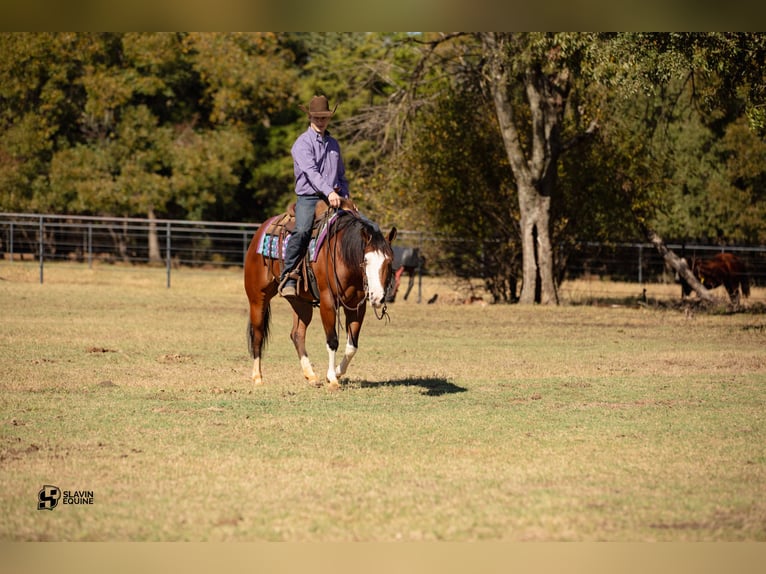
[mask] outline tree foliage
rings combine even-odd
[[[763,174],[756,162],[736,162],[736,141],[757,151],[764,142],[748,111],[762,106],[763,67],[755,66],[753,57],[762,53],[763,37],[744,34],[516,34],[498,39],[503,43],[502,75],[483,79],[488,84],[504,82],[492,97],[508,106],[506,123],[514,122],[508,141],[516,141],[520,169],[514,169],[510,185],[518,192],[535,157],[553,160],[556,152],[535,151],[534,101],[528,97],[537,84],[557,77],[567,79],[566,108],[556,124],[540,124],[539,133],[556,135],[559,156],[555,171],[548,174],[556,183],[548,190],[551,240],[555,250],[555,268],[559,281],[569,251],[581,240],[624,241],[645,240],[647,227],[677,239],[716,238],[705,227],[713,219],[727,222],[718,242],[757,241],[756,226],[749,225],[760,216],[759,183]],[[442,101],[476,89],[479,66],[498,56],[499,45],[472,43],[463,34],[460,45],[449,52],[447,65],[440,59],[435,67],[449,70],[449,89],[435,88],[437,110]],[[458,220],[463,203],[482,200],[482,184],[461,189],[462,203],[439,204],[443,210],[453,209],[453,219]],[[401,180],[412,180],[418,170],[428,174],[439,163],[436,149],[425,162],[398,175]],[[469,134],[476,115],[466,115],[462,123],[457,115],[454,132]],[[481,152],[474,137],[460,140],[474,162]],[[745,163],[749,166],[747,177],[737,179],[733,167]],[[486,114],[493,114],[490,97],[478,102]],[[426,44],[421,63],[432,57],[432,44]],[[499,130],[493,128],[496,148],[503,145]],[[413,124],[429,116],[423,108]],[[449,233],[449,226],[434,222],[439,230]],[[417,88],[422,91],[430,85],[422,81]],[[445,192],[429,191],[442,198]],[[749,136],[734,128],[738,124]],[[411,138],[420,134],[413,128]]]
[[[261,221],[286,205],[292,198],[291,142],[307,125],[299,106],[316,93],[325,93],[338,109],[330,129],[341,139],[354,199],[371,216],[384,224],[454,239],[431,250],[430,262],[465,276],[482,276],[498,300],[515,300],[528,215],[521,200],[533,190],[546,200],[546,218],[536,224],[550,234],[552,277],[561,282],[567,258],[581,240],[630,241],[644,238],[647,227],[672,240],[753,243],[766,242],[764,187],[766,180],[765,35],[748,33],[518,33],[509,35],[372,33],[0,33],[0,210],[129,216]],[[517,146],[510,155],[502,109],[511,111]],[[491,68],[502,73],[503,85],[491,85]]]
[[[271,159],[267,136],[270,120],[293,101],[296,76],[290,52],[283,49],[273,34],[2,34],[0,44],[3,114],[0,129],[2,156],[0,179],[10,194],[2,198],[3,209],[91,213],[127,216],[159,214],[196,218],[218,215],[261,183],[253,174],[256,157],[266,163]],[[245,206],[270,207],[252,200]]]

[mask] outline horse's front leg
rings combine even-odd
[[[309,384],[316,386],[322,385],[314,371],[307,353],[305,342],[307,329],[312,319],[313,311],[311,304],[299,300],[292,303],[294,313],[293,318],[293,325],[290,336],[299,358],[303,375]]]
[[[740,285],[739,281],[730,280],[723,282],[730,298],[731,303],[736,306],[738,306],[740,301],[739,296],[739,289]]]
[[[328,297],[323,297],[320,303],[320,313],[326,336],[326,342],[328,354],[327,386],[329,390],[336,390],[340,388],[335,364],[336,354],[339,344],[336,327],[337,312],[331,295]]]
[[[336,373],[338,377],[345,375],[349,365],[356,353],[358,349],[359,334],[366,309],[366,305],[362,305],[359,309],[354,311],[346,310],[346,330],[348,335],[346,345],[345,352],[340,364],[336,369]]]

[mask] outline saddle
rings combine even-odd
[[[305,255],[295,270],[288,277],[296,280],[298,293],[305,289],[311,293],[316,303],[319,299],[319,290],[310,263],[314,259],[334,217],[341,211],[358,212],[355,204],[350,199],[342,198],[340,209],[331,208],[327,202],[318,202],[315,211],[310,242]],[[280,274],[289,235],[294,232],[296,223],[295,214],[295,203],[291,203],[288,207],[286,212],[274,217],[266,222],[266,230],[262,237],[258,250],[265,258],[280,261]]]

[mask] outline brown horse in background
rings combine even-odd
[[[750,296],[750,283],[748,274],[745,264],[737,257],[730,253],[721,253],[708,260],[700,260],[694,259],[691,266],[692,272],[706,289],[715,289],[723,284],[733,304],[739,304],[740,296],[740,291],[745,298]],[[682,289],[682,296],[688,296],[692,289],[685,280],[681,279]]]
[[[321,386],[308,357],[305,343],[306,331],[312,319],[313,307],[318,304],[325,333],[329,360],[327,375],[328,389],[339,388],[338,378],[344,375],[358,347],[360,334],[368,299],[375,311],[382,308],[381,319],[385,314],[385,293],[393,278],[392,264],[393,254],[390,243],[395,239],[396,228],[392,228],[387,238],[383,236],[378,227],[360,216],[357,212],[340,210],[328,225],[326,238],[315,246],[316,253],[312,258],[310,249],[305,262],[304,277],[314,276],[317,296],[313,292],[311,279],[299,282],[299,296],[289,299],[294,318],[290,336],[299,357],[304,377],[312,385]],[[247,251],[244,268],[244,284],[249,302],[248,342],[253,361],[252,380],[255,385],[262,385],[261,359],[264,343],[268,337],[270,318],[270,301],[277,293],[282,264],[281,248],[275,254],[263,248],[265,235],[272,232],[275,226],[269,224],[275,220],[285,221],[286,213],[261,226],[253,238]],[[334,364],[339,344],[336,323],[341,305],[344,309],[347,338],[344,355],[339,365]],[[279,236],[280,244],[285,236]]]

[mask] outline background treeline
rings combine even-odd
[[[330,130],[341,139],[354,197],[362,209],[382,224],[472,240],[431,255],[460,273],[482,275],[498,299],[513,299],[521,265],[519,188],[513,158],[501,134],[495,102],[497,77],[488,72],[502,44],[503,89],[514,115],[520,149],[536,154],[534,88],[557,105],[554,121],[545,121],[541,137],[555,138],[552,185],[547,188],[555,272],[559,281],[572,247],[581,241],[641,241],[647,225],[668,240],[732,244],[766,244],[766,157],[764,93],[766,42],[763,34],[510,34],[500,39],[474,34],[290,33],[0,33],[0,211],[258,222],[282,209],[292,198],[291,142],[307,125],[298,105],[323,92],[338,109]]]

